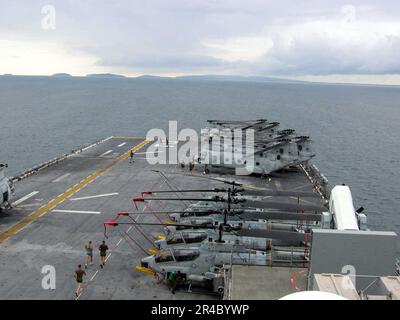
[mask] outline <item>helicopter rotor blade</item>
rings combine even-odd
[[[304,197],[319,198],[321,197],[317,194],[313,192],[299,191],[280,191],[276,190],[256,189],[245,189],[242,191],[235,191],[235,193],[239,193],[243,195],[252,195],[263,196],[290,197]]]
[[[245,220],[246,219],[257,219],[276,220],[299,221],[321,221],[321,216],[317,214],[288,213],[276,212],[251,212],[247,211],[247,212],[240,214],[241,219]]]
[[[204,198],[174,198],[166,197],[168,198],[162,197],[148,197],[144,198],[135,198],[134,197],[133,202],[155,201],[195,201],[214,202],[226,202],[227,200],[223,198],[218,197],[208,198],[210,199]]]
[[[274,239],[278,239],[291,241],[298,242],[309,241],[310,236],[308,233],[304,233],[289,231],[273,230],[251,229],[241,229],[236,232],[238,236],[243,236],[261,238]]]
[[[208,214],[206,213],[213,214],[220,214],[221,212],[220,210],[216,209],[215,210],[191,211],[167,211],[169,210],[163,211],[144,211],[130,212],[126,211],[117,213],[117,215],[121,216],[136,215],[142,215],[161,214],[172,214],[189,213]]]
[[[208,176],[192,174],[187,174],[179,172],[164,172],[164,174],[177,175],[189,177],[201,178],[211,180],[230,185],[240,187],[244,185],[235,181],[232,181],[220,178],[216,178]],[[157,170],[152,170],[153,172],[157,172],[158,173],[162,171]]]
[[[104,226],[111,226],[115,227],[121,225],[133,225],[154,226],[162,226],[166,227],[171,226],[186,228],[200,228],[215,229],[218,227],[213,226],[212,227],[210,223],[207,223],[207,226],[199,224],[188,224],[170,223],[172,224],[166,223],[162,223],[132,222],[124,222],[120,223],[114,221],[104,222]]]
[[[280,209],[285,211],[306,212],[325,212],[329,209],[323,206],[315,205],[294,204],[278,202],[266,201],[247,200],[243,202],[245,206],[260,208],[272,209],[272,208],[276,209]]]
[[[313,197],[317,198],[321,197],[317,194],[312,192],[298,191],[284,191],[261,189],[246,189],[243,188],[239,189],[231,190],[232,194],[250,195],[269,196],[285,196],[308,197]],[[226,193],[229,191],[225,189],[213,188],[215,189],[186,189],[174,191],[166,190],[155,190],[157,191],[148,190],[141,192],[142,196],[147,195],[173,193],[179,192],[180,193],[194,193],[198,192],[203,193]]]
[[[159,194],[172,193],[178,193],[176,192],[183,193],[197,193],[197,192],[201,193],[205,192],[204,193],[210,192],[211,193],[225,193],[229,191],[225,189],[219,189],[215,188],[213,189],[185,189],[173,191],[169,190],[148,190],[141,192],[142,196],[147,195]]]

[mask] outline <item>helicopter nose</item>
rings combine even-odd
[[[147,262],[141,261],[141,267],[146,268],[148,268],[149,264]]]

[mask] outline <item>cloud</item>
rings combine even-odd
[[[369,75],[400,74],[400,5],[395,1],[384,0],[379,2],[371,1],[302,1],[282,0],[278,2],[259,0],[240,1],[236,0],[219,0],[163,1],[159,0],[137,1],[122,0],[115,2],[102,0],[92,1],[61,0],[43,1],[1,0],[0,21],[0,38],[3,42],[0,52],[9,57],[0,67],[16,66],[15,55],[22,61],[28,61],[29,47],[33,48],[36,61],[43,61],[51,56],[54,62],[60,56],[58,67],[68,72],[67,66],[83,73],[90,69],[122,72],[127,74],[144,73],[162,74],[203,73],[292,76],[314,76],[362,74]],[[57,9],[57,28],[53,31],[41,30],[41,8],[50,3]],[[4,41],[25,42],[24,50],[16,50]],[[46,52],[40,53],[37,49],[42,44]]]

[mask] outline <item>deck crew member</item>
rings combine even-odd
[[[100,246],[99,245],[100,259],[100,267],[102,268],[104,267],[107,254],[107,250],[109,249],[104,240]]]
[[[175,290],[177,285],[177,276],[176,272],[172,271],[174,272],[170,272],[167,278],[167,281],[170,287],[172,294],[175,294]]]
[[[133,155],[134,156],[133,150],[130,150],[130,159],[129,163],[134,163]]]
[[[85,277],[86,273],[82,268],[81,265],[78,265],[77,269],[75,270],[74,274],[76,281],[77,285],[75,295],[76,293],[76,297],[78,297],[82,289],[83,277],[84,275]]]
[[[86,270],[89,264],[93,264],[93,250],[92,241],[88,241],[85,246],[86,253],[85,262],[85,268]]]
[[[190,173],[192,173],[192,172],[194,168],[194,166],[195,166],[193,161],[190,161],[189,166]]]

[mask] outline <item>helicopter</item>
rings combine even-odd
[[[154,242],[158,249],[164,249],[172,247],[180,247],[184,245],[189,245],[195,247],[199,246],[206,242],[215,241],[220,238],[219,231],[212,229],[197,229],[193,230],[187,229],[183,229],[185,230],[172,232],[164,237],[162,237]],[[221,240],[225,242],[232,241],[244,246],[245,248],[254,250],[265,251],[278,246],[299,246],[301,243],[288,241],[277,239],[273,239],[239,236],[233,233],[228,232],[223,234],[222,235]]]
[[[293,203],[285,203],[265,200],[261,198],[253,199],[240,196],[232,196],[229,192],[227,196],[211,196],[203,198],[197,197],[174,198],[170,197],[134,197],[132,200],[136,208],[138,208],[137,204],[141,202],[145,203],[148,201],[192,201],[203,202],[202,206],[214,209],[224,209],[224,204],[228,204],[228,210],[230,213],[231,208],[236,209],[252,208],[267,209],[276,209],[291,212],[324,212],[329,209],[321,205]]]
[[[189,284],[189,288],[193,285],[200,285],[222,294],[223,290],[223,284],[220,280],[224,266],[229,265],[255,265],[259,266],[278,265],[297,265],[307,263],[306,250],[300,248],[274,249],[270,246],[269,248],[262,250],[249,249],[246,245],[237,240],[224,240],[224,237],[218,239],[210,238],[205,240],[197,247],[193,243],[173,246],[167,246],[156,253],[150,256],[141,259],[141,265],[136,268],[139,271],[155,275],[166,278],[170,272],[179,272],[184,280],[184,284]]]
[[[236,240],[224,240],[222,236],[222,232],[230,232],[236,229],[226,224],[225,228],[218,227],[219,233],[218,239],[209,238],[197,246],[191,244],[183,244],[182,246],[162,248],[158,251],[154,251],[152,255],[141,259],[141,265],[136,267],[137,270],[159,278],[166,279],[171,272],[179,272],[182,278],[182,284],[189,285],[189,290],[192,285],[198,285],[204,287],[220,294],[223,292],[222,269],[225,264],[236,264],[265,266],[274,264],[283,265],[295,265],[307,263],[306,250],[293,248],[273,250],[271,248],[263,251],[250,249]],[[291,238],[308,242],[308,234],[301,235],[290,232],[279,233],[271,231],[258,232],[250,229],[240,229],[236,231],[239,237],[254,235],[259,238],[270,237],[276,239]],[[128,224],[162,226],[166,226],[170,224],[129,222],[131,223],[118,222],[115,220],[103,223],[105,227],[110,226],[115,227],[122,224]]]
[[[8,169],[8,164],[0,164],[0,212],[5,209],[10,209],[12,208],[11,203],[11,199],[14,197],[15,193],[15,188],[13,183],[10,179],[6,177],[4,172],[7,167]]]
[[[302,136],[291,138],[295,131],[294,129],[278,130],[279,122],[269,122],[265,119],[258,120],[236,121],[227,121],[209,120],[210,127],[202,130],[202,150],[197,158],[198,163],[210,164],[215,167],[223,167],[237,169],[245,169],[245,172],[249,172],[259,174],[268,174],[295,165],[306,163],[316,155],[312,150],[312,142],[308,136]],[[254,129],[254,137],[247,141],[243,141],[242,137],[235,137],[232,133],[236,130],[246,130],[249,129]],[[222,144],[221,137],[224,141],[232,139],[232,143],[229,147]],[[250,147],[251,152],[245,151]],[[236,158],[236,162],[231,160]],[[217,143],[213,143],[216,139]]]

